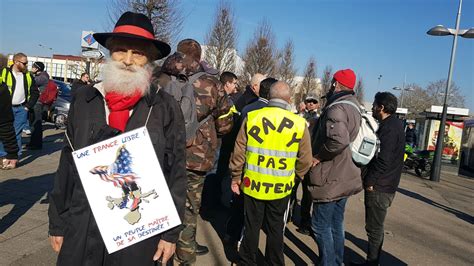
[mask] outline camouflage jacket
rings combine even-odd
[[[232,104],[230,100],[226,94],[220,83],[216,78],[209,75],[205,75],[199,79],[194,83],[195,87],[195,93],[198,121],[203,121],[208,115],[212,116],[196,131],[196,136],[191,143],[187,143],[186,156],[186,165],[187,169],[201,171],[209,171],[213,166],[215,159],[215,152],[218,147],[218,141],[217,136],[225,134],[231,131],[233,123],[232,115],[228,115]]]
[[[198,121],[201,121],[209,117],[206,122],[199,127],[194,138],[189,141],[186,145],[186,169],[191,170],[205,172],[209,171],[213,166],[215,160],[216,150],[218,147],[218,136],[223,135],[231,131],[233,124],[233,118],[230,110],[232,103],[221,85],[220,81],[214,76],[205,74],[194,83],[195,91],[196,108]],[[157,74],[161,76],[157,81],[160,85],[167,80],[166,76],[179,74],[189,76],[195,73],[203,71],[202,69],[194,69],[190,70],[181,60],[182,54],[177,53],[172,55],[165,61],[159,74],[155,71],[155,79]],[[179,66],[178,70],[175,66]]]

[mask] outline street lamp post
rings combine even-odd
[[[394,87],[391,89],[395,90],[399,90],[401,91],[400,94],[400,108],[403,108],[404,91],[413,91],[414,89],[410,87],[405,88],[403,84],[403,87],[402,88],[398,87]]]
[[[46,49],[51,51],[51,55],[50,70],[49,75],[50,73],[50,75],[52,79],[53,65],[53,49],[51,47],[47,47],[41,44],[38,44],[38,46],[39,46]]]
[[[427,34],[435,36],[439,36],[454,35],[453,43],[452,47],[451,56],[446,87],[444,96],[443,107],[440,125],[438,131],[438,133],[435,151],[432,169],[430,180],[438,182],[440,181],[441,165],[442,154],[446,120],[447,114],[447,101],[452,77],[452,73],[454,65],[458,35],[467,38],[474,38],[474,27],[467,30],[459,30],[462,4],[462,0],[459,0],[459,6],[456,21],[456,29],[445,28],[443,25],[439,25],[430,29]]]
[[[380,83],[382,76],[383,75],[379,75],[378,78],[377,92],[379,89]]]

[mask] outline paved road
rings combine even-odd
[[[416,177],[409,173],[403,175],[400,187],[386,220],[384,251],[381,265],[474,265],[474,180],[458,177],[454,166],[444,166],[442,173],[442,182],[435,183]],[[9,171],[0,171],[0,261],[0,265],[54,265],[56,255],[51,251],[47,238],[48,221],[47,216],[48,201],[46,195],[51,188],[53,175],[56,170],[59,157],[59,151],[63,144],[61,131],[50,128],[46,131],[45,148],[41,151],[27,151],[20,168]],[[198,258],[197,265],[230,265],[229,259],[234,255],[229,248],[225,248],[221,239],[226,213],[225,209],[212,209],[206,216],[206,220],[200,219],[197,238],[199,243],[207,245],[212,250],[209,254]],[[363,194],[359,194],[350,198],[346,211],[346,262],[363,259],[367,242],[364,227],[364,217]],[[285,258],[287,265],[308,265],[319,256],[313,238],[296,233],[294,224],[289,223],[285,235]],[[261,232],[260,250],[264,251],[265,237]]]

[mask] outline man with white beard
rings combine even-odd
[[[59,252],[57,265],[154,265],[158,259],[165,265],[174,253],[181,226],[177,227],[111,254],[107,252],[91,210],[74,164],[71,152],[109,138],[121,133],[133,130],[146,125],[156,154],[181,220],[183,220],[186,195],[185,144],[185,131],[184,122],[180,108],[174,98],[151,84],[151,62],[167,56],[171,50],[169,45],[154,38],[152,24],[145,15],[126,11],[119,19],[112,33],[96,33],[93,37],[110,51],[111,58],[103,68],[103,82],[79,88],[71,104],[67,131],[68,143],[62,152],[50,198],[49,217],[49,229],[50,241],[54,251]]]

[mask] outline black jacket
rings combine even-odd
[[[170,242],[176,242],[181,230],[180,226],[111,254],[107,252],[80,181],[72,156],[70,146],[66,145],[61,154],[59,165],[54,181],[54,186],[50,196],[49,219],[49,230],[51,235],[64,236],[64,242],[58,257],[58,265],[153,265],[152,259],[160,238]],[[156,93],[157,89],[152,87],[150,93],[137,103],[124,131],[129,131],[144,126],[150,107],[154,106],[147,127],[157,156],[181,220],[184,218],[187,181],[185,166],[185,132],[184,121],[180,108],[175,100],[169,95],[161,90]],[[104,101],[102,94],[92,86],[84,86],[79,89],[72,101],[68,117],[67,133],[75,149],[79,149],[108,138],[112,136],[113,129],[106,124]]]
[[[222,137],[221,144],[218,161],[217,175],[222,177],[229,174],[229,162],[231,154],[234,149],[235,141],[241,125],[242,119],[241,115],[233,114],[233,126],[231,132],[230,132]],[[257,101],[259,97],[255,94],[248,85],[243,93],[236,93],[229,95],[237,111],[241,113],[244,107],[252,103]]]
[[[415,128],[409,129],[411,128],[407,128],[406,131],[405,135],[405,139],[406,143],[410,143],[416,146],[417,146],[417,133]]]
[[[24,88],[25,92],[26,100],[25,106],[29,109],[33,109],[33,108],[37,101],[39,97],[39,90],[35,82],[35,80],[33,76],[29,72],[23,74]],[[15,77],[12,72],[13,71],[11,67],[6,69],[8,70],[7,71],[11,72],[6,75],[11,75],[12,81],[11,96],[12,96],[15,90],[16,85],[16,81]],[[30,75],[32,80],[32,83],[28,93],[28,88],[26,75]],[[7,81],[3,81],[4,84]]]
[[[6,159],[18,159],[18,147],[14,128],[13,124],[14,118],[12,109],[11,98],[10,93],[6,84],[2,83],[0,86],[0,141],[3,143],[5,151],[7,154]]]
[[[368,171],[364,179],[364,187],[373,186],[375,190],[387,193],[395,193],[400,181],[403,164],[405,141],[403,126],[401,121],[394,115],[391,115],[380,122],[379,128],[377,132],[380,142],[380,151],[369,164]]]
[[[245,106],[258,100],[259,97],[253,92],[250,86],[247,86],[244,92],[234,103],[234,104],[236,108],[240,113]]]
[[[87,86],[88,84],[80,79],[75,79],[77,80],[74,80],[71,86],[71,95],[73,95],[74,96],[79,88],[83,86]]]

